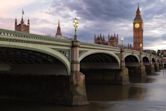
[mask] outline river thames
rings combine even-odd
[[[90,104],[85,106],[70,107],[68,106],[59,106],[42,104],[30,103],[19,102],[9,101],[5,102],[5,101],[1,102],[1,105],[0,110],[3,111],[166,111],[166,70],[161,70],[160,72],[156,72],[156,73],[150,76],[148,76],[146,80],[132,83],[131,84],[126,86],[112,85],[89,85],[87,88],[87,93],[88,99],[90,102]]]

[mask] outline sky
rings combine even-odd
[[[80,41],[93,43],[94,39],[94,34],[101,34],[106,36],[109,34],[115,34],[113,33],[119,34],[119,37],[124,39],[123,43],[125,44],[132,43],[133,39],[133,20],[135,16],[135,13],[139,3],[140,8],[142,16],[144,23],[144,49],[155,49],[153,50],[162,49],[166,49],[166,0],[9,0],[1,0],[0,9],[0,28],[5,29],[14,30],[14,19],[16,18],[20,21],[22,14],[22,8],[24,11],[24,19],[26,23],[28,18],[30,19],[30,32],[36,34],[53,36],[55,35],[58,22],[60,19],[62,34],[65,36],[71,38],[73,37],[74,30],[73,23],[73,18],[77,17],[79,20],[79,26],[77,34]]]

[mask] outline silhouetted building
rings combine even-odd
[[[59,20],[58,23],[56,34],[55,37],[59,39],[67,39],[63,36],[62,35],[61,29],[60,22]]]
[[[104,35],[101,35],[101,34],[97,36],[95,34],[94,38],[94,42],[97,44],[101,44],[106,45],[106,43]]]
[[[19,24],[17,23],[17,19],[15,19],[15,31],[27,32],[28,34],[30,31],[30,20],[28,18],[27,25],[25,23],[23,17],[24,12],[22,10],[22,16],[21,20]]]
[[[118,45],[118,33],[116,36],[116,34],[109,36],[111,35],[108,35],[108,39],[106,42],[105,37],[105,36],[101,34],[96,36],[95,34],[94,39],[94,43],[99,44],[112,46],[117,47]]]
[[[133,22],[133,47],[135,50],[142,51],[143,49],[143,20],[141,16],[141,12],[139,8],[139,4],[136,12],[136,15]]]
[[[56,36],[62,36],[60,24],[60,21],[58,21],[58,25],[57,29]]]
[[[162,62],[162,63],[165,69],[166,67],[166,50],[165,49],[163,50],[158,50],[157,52],[157,56],[161,57],[162,58],[160,62]]]
[[[129,49],[133,49],[132,44],[129,44],[129,42],[127,48]]]
[[[166,50],[158,50],[157,53],[158,56],[166,57]]]
[[[116,36],[115,33],[113,37],[113,35],[109,36],[111,35],[108,35],[108,45],[116,47],[118,46],[118,33]]]

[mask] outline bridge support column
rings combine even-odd
[[[121,62],[120,66],[121,68],[118,79],[119,83],[120,84],[125,85],[129,84],[129,79],[128,68],[125,67],[124,54],[123,48],[121,48],[120,56]]]
[[[72,100],[71,103],[73,105],[83,105],[88,104],[86,92],[85,83],[85,76],[84,74],[80,72],[79,54],[79,50],[80,42],[78,41],[72,41],[72,45],[71,60],[71,95],[72,93],[71,97],[72,95],[71,100]]]
[[[124,85],[130,84],[129,83],[129,77],[128,72],[128,68],[124,67],[122,68],[121,68],[118,79],[118,83]]]
[[[142,79],[146,78],[146,71],[145,66],[141,60],[140,64],[138,73],[139,71],[141,79]]]
[[[151,64],[146,65],[146,74],[149,75],[153,74],[155,70],[155,68],[154,63],[149,63]]]
[[[155,64],[155,71],[159,71],[159,63],[157,61]]]
[[[155,72],[155,64],[153,62],[151,65],[151,73]]]
[[[141,80],[142,78],[144,80],[146,77],[146,69],[144,63],[143,65],[142,54],[142,49],[140,52],[140,58],[139,56],[140,60],[140,64],[138,72],[140,73]]]
[[[147,68],[146,66],[147,70],[147,74],[149,75],[153,74],[155,70],[154,65],[152,62],[150,65],[149,64]]]

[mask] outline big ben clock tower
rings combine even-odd
[[[139,5],[136,12],[136,15],[133,22],[133,47],[135,50],[142,51],[143,49],[143,21],[141,15],[141,11],[140,13]]]

